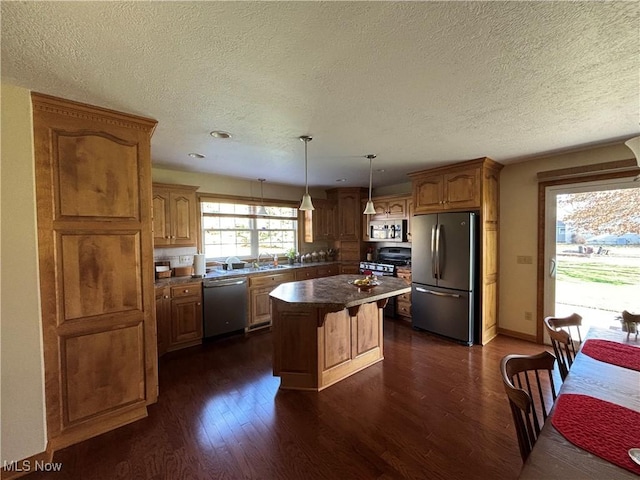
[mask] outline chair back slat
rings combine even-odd
[[[556,358],[550,353],[545,351],[536,355],[508,355],[503,358],[501,364],[501,372],[504,386],[509,402],[516,431],[520,451],[523,462],[527,458],[540,433],[541,429],[556,398],[555,386],[553,382],[552,371]]]
[[[564,381],[579,349],[582,342],[580,328],[582,321],[582,317],[575,313],[566,317],[546,317],[544,320],[545,327],[550,338],[554,353],[558,361],[558,366],[562,380]],[[575,332],[573,337],[571,331]]]

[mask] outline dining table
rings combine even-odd
[[[551,420],[554,410],[545,423],[535,444],[521,471],[519,478],[524,480],[557,479],[633,479],[638,480],[639,476],[631,471],[616,465],[573,444],[558,431]],[[586,395],[628,408],[640,414],[640,371],[597,360],[586,354],[580,350],[575,358],[568,375],[558,391],[558,400],[564,394],[575,394]],[[640,348],[640,341],[631,336],[628,340],[626,332],[599,328],[591,328],[585,337],[585,341],[590,339],[607,340]],[[632,446],[640,448],[640,444]],[[640,439],[640,432],[636,433]]]

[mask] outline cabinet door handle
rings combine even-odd
[[[199,302],[197,302],[196,305],[199,306],[202,304]]]
[[[170,296],[167,295],[163,296],[163,298],[168,299],[169,297]]]
[[[182,292],[184,293],[188,293],[189,291],[190,290],[186,289]]]

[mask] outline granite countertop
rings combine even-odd
[[[328,262],[297,263],[293,265],[281,264],[276,267],[271,265],[262,267],[258,269],[254,268],[246,268],[230,270],[223,270],[222,267],[207,267],[209,270],[205,277],[198,277],[186,276],[155,279],[154,286],[160,287],[193,282],[198,282],[207,279],[242,277],[261,275],[269,275],[277,273],[282,273],[290,270],[328,265],[335,264],[339,266],[340,262],[334,261]]]
[[[385,276],[377,278],[380,284],[367,292],[362,292],[355,286],[347,282],[364,277],[363,275],[340,275],[287,283],[279,285],[269,294],[272,298],[286,302],[303,306],[328,308],[336,311],[411,292],[411,287],[401,278]]]

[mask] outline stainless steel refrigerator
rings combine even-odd
[[[470,212],[444,213],[413,216],[412,224],[412,327],[447,337],[469,345],[474,343],[477,310],[476,306],[477,236],[476,224],[477,214]]]

